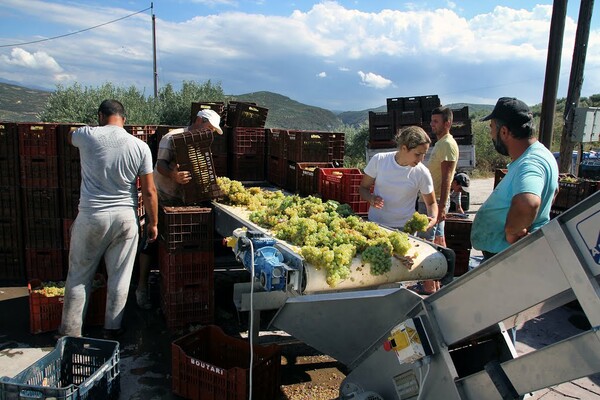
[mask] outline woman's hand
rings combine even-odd
[[[373,195],[372,195],[369,202],[371,206],[375,208],[380,209],[384,206],[384,201],[382,197],[381,196]]]

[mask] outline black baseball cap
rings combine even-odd
[[[454,176],[454,180],[462,187],[463,191],[468,192],[469,192],[470,178],[464,173],[458,173]]]
[[[491,114],[490,114],[480,121],[486,121],[492,119],[498,119],[504,121],[509,127],[520,126],[530,122],[533,118],[533,116],[528,106],[524,102],[513,97],[501,97],[497,102]]]

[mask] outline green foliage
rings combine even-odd
[[[41,120],[45,122],[60,122],[96,124],[98,106],[105,99],[116,99],[122,102],[126,110],[127,124],[162,125],[186,125],[190,123],[190,111],[191,103],[198,101],[224,101],[225,97],[220,84],[214,85],[210,80],[200,84],[187,81],[183,82],[180,92],[175,91],[171,85],[167,85],[159,91],[158,101],[152,97],[146,95],[133,86],[126,88],[117,87],[110,83],[106,83],[96,88],[84,86],[76,83],[68,87],[59,84],[56,90],[50,95],[46,104],[40,115]]]
[[[344,125],[338,130],[345,133],[345,149],[344,166],[346,167],[363,169],[366,165],[366,157],[365,146],[368,140],[369,134],[368,122],[365,121],[357,127],[348,125]]]

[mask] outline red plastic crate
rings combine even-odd
[[[70,248],[70,230],[72,225],[74,221],[74,219],[64,219],[62,220],[63,232],[63,249],[65,250],[69,250]]]
[[[285,138],[287,134],[287,130],[279,129],[266,129],[266,139],[267,155],[281,158],[285,157],[284,149],[285,143]]]
[[[287,171],[286,169],[287,165],[287,161],[280,157],[271,156],[267,156],[267,181],[281,188],[285,188],[286,182]]]
[[[23,249],[21,234],[22,221],[14,217],[10,218],[0,218],[0,251],[9,251],[12,249]]]
[[[73,219],[77,216],[78,212],[78,206],[80,197],[80,193],[79,188],[67,189],[69,188],[64,188],[60,190],[61,194],[61,216],[64,218]]]
[[[23,156],[20,160],[21,179],[20,182],[22,187],[59,188],[58,157],[56,156],[36,156],[32,157],[28,156]]]
[[[229,178],[240,181],[265,181],[265,154],[258,155],[254,155],[232,154],[230,159]]]
[[[36,279],[31,279],[28,284],[29,296],[30,322],[30,333],[35,334],[57,330],[61,323],[64,300],[64,296],[60,296],[48,297],[40,293],[35,293],[34,289],[42,287],[44,280]],[[107,294],[106,280],[103,275],[97,274],[94,279],[95,288],[91,293],[85,321],[85,324],[89,326],[100,326],[104,324],[104,320]]]
[[[227,154],[214,154],[214,152],[212,158],[216,176],[228,176],[228,159]]]
[[[234,154],[265,154],[265,149],[266,137],[264,128],[239,127],[231,128],[230,145],[230,152]]]
[[[70,144],[68,139],[70,134],[77,129],[86,125],[82,124],[59,124],[57,127],[57,150],[59,158],[67,160],[78,159],[80,158],[79,149],[76,147]]]
[[[286,157],[287,161],[302,162],[314,161],[319,162],[329,162],[333,157],[333,150],[330,145],[330,139],[331,133],[327,132],[289,130],[285,139]]]
[[[202,251],[170,252],[163,243],[159,243],[159,264],[161,276],[161,285],[162,289],[165,294],[171,294],[181,292],[199,285],[213,285],[214,259],[213,243],[209,250]]]
[[[22,193],[21,195],[24,202],[24,207],[23,211],[24,217],[31,220],[60,218],[60,210],[61,202],[59,189],[45,188],[21,188]]]
[[[244,400],[249,398],[249,368],[252,367],[253,375],[253,383],[252,394],[253,398],[259,400],[271,400],[279,397],[280,389],[281,355],[279,346],[273,344],[268,346],[253,345],[254,363],[250,367],[250,346],[248,341],[228,336],[217,326],[209,325],[176,340],[172,344],[172,389],[175,394],[187,399],[218,400]]]
[[[23,285],[26,281],[26,277],[23,256],[23,248],[14,248],[12,249],[0,250],[0,285],[5,285],[9,286],[18,285]]]
[[[445,230],[446,246],[456,251],[463,249],[471,249],[471,241],[470,237],[472,225],[472,220],[468,219],[448,218],[445,223]]]
[[[66,264],[63,263],[64,258],[62,249],[29,249],[25,248],[25,263],[26,275],[28,279],[34,279],[36,278],[45,281],[51,281],[64,280],[66,277]]]
[[[228,147],[229,139],[228,139],[231,135],[230,129],[223,128],[223,134],[213,134],[213,141],[210,147],[211,152],[214,158],[217,155],[227,155],[228,151]]]
[[[359,192],[360,184],[364,175],[359,169],[353,168],[319,168],[319,192],[324,200],[334,200],[339,202],[348,204],[356,214],[365,215],[368,213],[369,204],[367,201],[361,200]]]
[[[465,274],[468,270],[470,259],[470,249],[461,249],[457,250],[454,250],[455,254],[455,261],[454,276],[457,277]]]
[[[32,219],[26,218],[24,225],[24,244],[25,248],[36,249],[62,249],[63,244],[62,233],[62,222],[60,218]]]
[[[343,161],[345,153],[345,133],[333,133],[329,136],[330,142],[329,146],[332,150],[332,159],[327,161],[338,163],[339,164],[335,166],[343,166]]]
[[[191,324],[209,324],[214,322],[214,286],[212,282],[206,282],[202,284],[192,285],[174,293],[168,293],[165,288],[161,285],[161,307],[167,327],[171,330],[184,328]]]
[[[315,195],[319,194],[319,174],[317,168],[334,168],[333,163],[327,162],[305,162],[301,163],[297,163],[296,174],[297,172],[297,188],[300,195],[304,196]]]
[[[214,233],[214,217],[212,208],[191,206],[177,207],[159,206],[159,216],[158,220],[160,240],[169,252],[188,250],[203,251],[212,248],[212,244]]]
[[[21,156],[34,157],[42,157],[57,156],[57,124],[37,123],[18,123],[19,141],[19,153]]]

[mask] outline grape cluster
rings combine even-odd
[[[404,232],[412,234],[416,232],[424,232],[429,224],[429,220],[427,216],[421,213],[415,212],[412,217],[408,220],[404,226]]]
[[[334,288],[341,280],[349,278],[352,261],[357,254],[361,254],[363,262],[370,265],[370,272],[374,275],[380,275],[390,270],[392,252],[403,257],[410,248],[408,237],[404,232],[390,232],[381,228],[378,224],[364,220],[352,213],[350,207],[332,200],[324,202],[319,198],[313,196],[301,197],[297,195],[284,196],[281,191],[266,191],[259,188],[251,188],[245,189],[241,183],[220,176],[217,181],[225,194],[226,202],[232,205],[245,207],[251,211],[249,219],[258,225],[271,230],[276,237],[300,248],[300,253],[306,261],[318,269],[325,269],[327,284]]]

